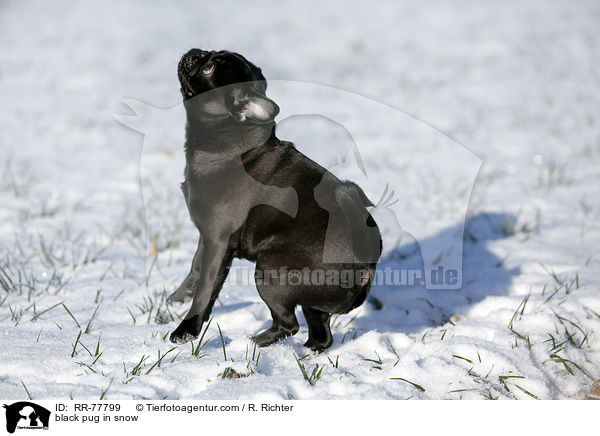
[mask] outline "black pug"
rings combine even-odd
[[[341,181],[328,171],[301,153],[289,142],[276,138],[274,117],[280,112],[278,105],[266,97],[266,80],[260,69],[237,53],[192,49],[183,56],[177,68],[187,116],[185,152],[186,156],[185,180],[182,184],[183,194],[192,220],[200,232],[200,239],[189,275],[169,298],[169,303],[182,302],[193,296],[192,306],[185,318],[170,336],[172,343],[183,343],[197,337],[203,323],[207,321],[215,301],[227,275],[233,258],[243,258],[256,262],[255,282],[260,296],[270,310],[273,319],[272,326],[252,339],[259,346],[267,346],[296,333],[299,328],[295,313],[296,305],[301,307],[307,321],[309,333],[305,346],[317,351],[327,348],[333,343],[329,322],[331,313],[346,313],[364,303],[371,286],[382,247],[379,229],[366,208],[372,204],[361,189],[352,182]]]

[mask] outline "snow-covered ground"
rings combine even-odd
[[[600,5],[596,2],[390,2],[376,6],[307,2],[221,2],[178,4],[138,2],[1,2],[0,8],[0,398],[150,399],[411,399],[549,399],[584,398],[600,375],[600,79]],[[180,101],[176,72],[179,56],[191,47],[236,50],[261,67],[268,79],[314,83],[346,91],[396,108],[404,122],[397,125],[363,107],[339,107],[350,123],[366,128],[375,148],[360,150],[368,177],[346,169],[376,201],[389,183],[395,189],[397,218],[423,210],[427,219],[415,227],[419,243],[445,251],[448,238],[465,228],[461,290],[430,290],[417,286],[374,285],[370,301],[350,314],[333,318],[334,345],[321,355],[310,354],[302,345],[307,336],[303,318],[299,334],[267,349],[254,350],[250,337],[269,325],[270,316],[253,285],[230,279],[224,286],[203,341],[174,347],[167,339],[188,306],[166,307],[164,299],[186,275],[197,239],[179,190],[183,160],[183,124],[146,137],[116,121],[113,114],[132,114],[121,102],[128,97],[158,108],[174,108]],[[328,159],[327,146],[349,140],[341,127],[312,116],[282,122],[280,138],[295,140],[299,149],[315,159]],[[421,255],[414,240],[400,231],[381,215],[386,251],[379,268],[421,269]],[[451,189],[445,176],[470,173],[463,163],[438,152],[436,146],[449,139],[480,158],[481,166],[471,194],[466,221],[460,218],[467,186]],[[415,170],[437,162],[449,172],[441,175]],[[238,260],[233,268],[243,276],[252,274],[252,264]],[[221,378],[228,366],[243,375],[239,378]],[[162,111],[168,119],[181,119],[176,109]],[[154,261],[149,257],[154,234],[158,254]]]

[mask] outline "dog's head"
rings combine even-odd
[[[181,86],[181,91],[187,107],[194,107],[202,112],[203,118],[210,117],[217,118],[232,117],[236,122],[260,124],[271,123],[279,112],[279,107],[271,100],[266,97],[266,80],[260,69],[240,55],[236,53],[225,51],[206,51],[198,49],[193,49],[184,54],[178,65],[178,75]],[[199,104],[191,105],[192,100]]]

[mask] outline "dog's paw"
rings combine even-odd
[[[174,343],[175,344],[183,344],[191,341],[195,339],[197,337],[185,332],[180,332],[176,331],[172,332],[170,336],[170,342]]]
[[[308,348],[313,351],[319,353],[330,347],[334,341],[330,338],[329,340],[325,341],[317,341],[310,338],[309,338],[304,345],[307,349]]]
[[[270,328],[251,338],[255,342],[257,346],[261,347],[265,347],[273,344],[289,336],[292,336],[295,332],[290,331],[283,329],[276,329]]]
[[[278,341],[269,330],[267,330],[251,338],[255,343],[258,347],[265,347],[270,345]]]
[[[198,316],[182,321],[180,325],[171,333],[170,338],[170,342],[177,344],[182,344],[190,341],[194,339],[198,336],[200,329],[198,322]]]

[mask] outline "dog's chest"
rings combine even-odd
[[[268,178],[256,177],[254,165],[247,166],[240,155],[227,156],[217,159],[208,153],[200,151],[188,156],[186,171],[186,179],[187,193],[189,197],[188,207],[192,216],[199,219],[207,215],[221,214],[220,220],[233,220],[239,226],[254,206],[267,205],[292,217],[296,215],[298,208],[298,197],[296,191],[291,186],[285,187],[270,185]],[[264,161],[260,159],[253,164],[259,164]]]
[[[241,208],[245,203],[254,201],[254,196],[261,192],[263,185],[256,181],[248,172],[239,154],[223,155],[217,156],[202,151],[198,151],[187,158],[186,177],[190,199],[195,203],[209,207],[216,204],[236,204]]]

